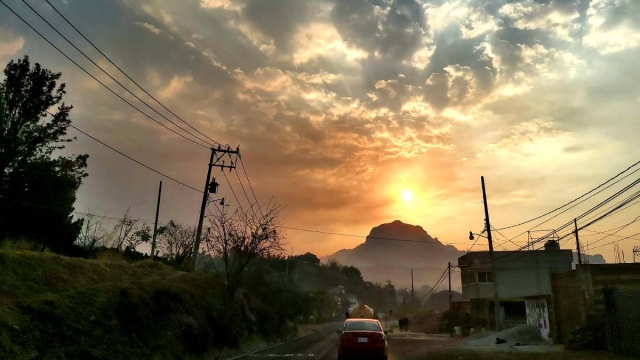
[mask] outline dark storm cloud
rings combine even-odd
[[[265,35],[269,36],[274,42],[278,50],[286,52],[289,50],[290,40],[300,25],[304,23],[311,15],[311,1],[285,0],[251,0],[246,2],[245,6],[242,10],[242,15],[257,29]]]
[[[419,4],[412,0],[395,1],[389,5],[385,2],[376,3],[365,0],[337,0],[332,12],[332,18],[337,29],[345,40],[365,49],[371,55],[378,53],[388,61],[402,61],[412,56],[424,44],[422,40],[424,32],[428,30],[425,18]]]

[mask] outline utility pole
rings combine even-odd
[[[500,306],[498,292],[498,286],[494,255],[490,221],[484,179],[481,175],[481,181],[483,197],[484,208],[485,214],[485,222],[490,255],[491,267],[493,284],[494,300],[494,311],[496,331],[500,331],[502,327],[500,317]]]
[[[633,249],[633,262],[636,263],[636,256],[640,256],[640,246],[635,246]]]
[[[156,243],[157,229],[159,213],[160,205],[161,201],[162,185],[162,181],[160,181],[159,188],[157,204],[155,219],[154,226],[152,242],[151,253],[151,259],[153,260],[155,256],[156,248]]]
[[[411,267],[411,313],[413,316],[414,302],[415,304],[414,291],[414,283],[413,274],[413,270]]]
[[[451,281],[451,264],[449,261],[448,266],[448,285],[449,303],[449,310],[451,310],[452,300]]]
[[[228,145],[224,147],[211,148],[211,154],[207,172],[206,182],[204,188],[203,195],[195,241],[192,259],[192,269],[194,272],[197,268],[197,261],[199,254],[200,243],[201,239],[203,222],[205,214],[206,207],[209,199],[208,196],[210,192],[217,193],[217,188],[218,184],[214,181],[210,183],[211,177],[211,171],[213,167],[219,167],[223,172],[225,168],[231,170],[236,168],[237,158],[240,152],[239,146],[233,151]],[[225,155],[229,157],[230,161],[230,165],[226,165],[223,159]]]
[[[577,219],[574,219],[575,236],[576,240],[576,244],[578,260],[580,265],[582,265],[582,261],[580,245],[578,231],[577,223]]]

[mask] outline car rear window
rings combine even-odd
[[[345,331],[381,331],[380,325],[376,322],[368,321],[348,321],[345,325]]]

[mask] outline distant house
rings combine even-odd
[[[571,270],[572,264],[572,250],[560,250],[559,244],[555,241],[547,241],[544,250],[530,251],[494,251],[495,269],[497,274],[498,286],[497,290],[500,304],[500,320],[504,328],[509,328],[521,324],[531,324],[539,327],[543,338],[547,338],[551,330],[549,306],[551,298],[550,272],[554,270]],[[491,270],[491,260],[489,251],[479,251],[466,254],[458,258],[458,266],[461,270],[462,294],[463,299],[470,301],[469,308],[472,322],[478,327],[494,328],[494,291],[493,274]]]

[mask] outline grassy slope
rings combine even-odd
[[[191,274],[179,272],[161,264],[146,261],[134,264],[69,258],[47,253],[0,250],[0,358],[81,358],[85,359],[152,358],[179,358],[195,356],[233,341],[234,331],[230,313],[221,307],[220,280],[214,274]]]

